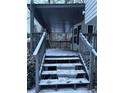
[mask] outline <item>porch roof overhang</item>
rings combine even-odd
[[[34,16],[41,25],[49,31],[66,31],[75,24],[76,24],[82,21],[83,19],[84,21],[84,14],[83,16],[82,11],[86,10],[85,9],[85,5],[84,3],[82,4],[33,4],[34,10]],[[27,4],[27,5],[30,10],[30,4]]]

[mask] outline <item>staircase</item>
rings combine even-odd
[[[76,93],[78,90],[81,93],[86,90],[87,91],[82,93],[89,93],[88,91],[92,89],[93,85],[93,81],[94,75],[93,77],[93,72],[96,72],[94,68],[92,67],[96,66],[97,54],[93,47],[92,47],[82,33],[80,33],[79,41],[79,51],[77,52],[71,50],[61,49],[48,49],[46,46],[46,32],[43,32],[43,34],[34,52],[33,53],[33,57],[34,57],[36,62],[35,65],[35,93],[48,93],[47,91],[50,89],[50,91],[54,91],[53,87],[56,90],[52,93],[59,93],[62,88],[62,92],[61,93],[67,93],[72,92],[72,90],[74,90],[73,93]],[[90,57],[87,58],[90,58],[90,62],[86,63],[86,60],[83,59],[86,57],[88,57],[84,55],[84,50],[86,50],[90,51]],[[64,90],[68,89],[65,92]],[[45,90],[46,92],[42,92]],[[58,88],[58,91],[55,91],[57,90]],[[49,92],[50,93],[52,92]]]
[[[51,87],[55,88],[56,91],[60,86],[60,88],[63,87],[71,87],[75,89],[78,87],[83,85],[86,86],[90,83],[87,76],[87,73],[86,73],[84,65],[81,63],[80,58],[77,52],[65,50],[59,49],[48,49],[46,52],[45,58],[44,60],[43,67],[40,80],[39,85],[43,88],[47,88]]]

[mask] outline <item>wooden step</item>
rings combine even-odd
[[[81,58],[77,57],[51,57],[53,58],[46,57],[45,60],[79,60]]]
[[[53,79],[41,80],[39,84],[40,85],[58,85],[71,84],[86,84],[91,83],[85,78],[62,78],[58,79]]]
[[[49,67],[54,67],[52,66],[59,67],[71,67],[78,66],[82,66],[82,64],[80,63],[55,63],[51,64],[45,64],[42,66]]]
[[[86,72],[83,70],[57,70],[55,71],[44,71],[43,70],[42,75],[45,75],[56,74],[59,75],[73,75],[82,74],[80,73],[84,74]]]

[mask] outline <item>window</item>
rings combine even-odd
[[[88,39],[89,43],[92,43],[92,37],[93,29],[93,25],[88,25]]]
[[[88,25],[88,33],[91,34],[93,33],[93,25]]]

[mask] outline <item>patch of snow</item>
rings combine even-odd
[[[86,88],[81,87],[83,88],[78,88],[75,90],[72,88],[62,88],[57,90],[57,91],[53,89],[41,90],[40,93],[92,93],[91,90],[89,90]]]

